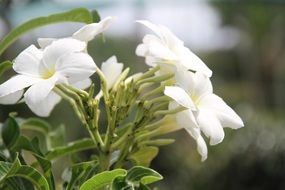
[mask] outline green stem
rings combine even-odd
[[[112,107],[112,117],[107,129],[105,141],[106,148],[105,146],[105,151],[110,151],[111,142],[114,135],[114,131],[117,123],[117,116],[118,110],[120,106],[121,100],[123,93],[124,87],[125,87],[123,83],[121,83],[118,90],[117,89],[116,97],[114,103],[114,105]]]
[[[70,85],[62,84],[58,86],[62,86],[72,91],[73,91],[78,94],[84,98],[88,98],[89,94],[85,91],[74,87]]]
[[[156,95],[163,92],[165,88],[165,86],[162,86],[158,87],[147,93],[146,93],[142,96],[141,97],[142,100],[145,100],[150,97],[154,95]]]
[[[170,73],[171,74],[167,74],[156,76],[154,76],[150,78],[148,78],[141,80],[137,81],[137,85],[141,85],[145,83],[156,83],[164,81],[170,79],[174,77],[174,74]]]
[[[157,72],[160,68],[160,66],[157,66],[153,68],[141,75],[137,80],[137,81],[142,80],[151,76]]]
[[[99,156],[99,165],[100,163],[99,168],[100,172],[107,171],[109,170],[110,164],[110,153],[101,153]]]
[[[74,99],[71,98],[59,89],[60,88],[55,87],[53,90],[60,96],[65,100],[70,103],[70,104],[73,108],[80,121],[84,124],[86,124],[85,116],[81,109],[78,107]]]
[[[113,143],[111,147],[111,151],[116,150],[121,144],[122,146],[122,143],[126,142],[126,140],[130,134],[132,127],[133,124],[129,124],[127,131],[124,132],[124,133],[118,140]]]
[[[161,110],[154,113],[154,116],[165,115],[171,114],[175,114],[185,110],[188,109],[182,106],[180,106],[174,109],[168,110]]]
[[[78,106],[84,114],[85,115],[86,115],[85,113],[85,109],[81,98],[77,93],[63,85],[57,85],[58,88],[65,93],[72,97],[78,104]]]
[[[155,98],[149,101],[145,101],[144,105],[147,107],[149,107],[154,104],[157,103],[164,102],[168,102],[172,99],[167,96],[161,96],[156,98]]]

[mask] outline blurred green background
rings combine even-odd
[[[99,37],[90,44],[89,51],[98,65],[112,55],[116,55],[119,61],[132,68],[133,73],[147,70],[143,59],[135,56],[135,48],[145,34],[150,32],[133,22],[137,19],[147,19],[167,26],[212,69],[214,74],[212,78],[215,93],[222,97],[230,105],[234,108],[244,121],[245,127],[237,131],[225,129],[226,137],[222,143],[209,149],[208,159],[202,163],[196,149],[195,143],[184,130],[169,135],[177,139],[175,143],[161,149],[159,155],[153,162],[152,167],[163,175],[165,180],[157,184],[158,189],[169,190],[177,189],[182,190],[210,189],[215,190],[225,189],[236,190],[266,190],[271,189],[280,190],[285,189],[285,121],[284,117],[285,97],[285,0],[178,0],[174,1],[166,0],[80,0],[0,0],[0,39],[14,27],[29,19],[78,7],[85,7],[98,10],[102,17],[110,15],[117,17],[117,21],[110,28],[107,33],[105,43]],[[26,35],[14,44],[0,59],[13,59],[19,52],[32,43],[36,43],[37,37],[56,37],[69,36],[81,26],[73,23],[58,24],[33,31]],[[67,141],[84,137],[86,133],[81,128],[78,120],[67,103],[61,102],[46,120],[52,123],[55,128],[64,122],[67,128]],[[22,118],[34,116],[25,104],[20,104],[13,106],[0,106],[0,118],[2,123],[10,111],[17,111]],[[6,74],[2,81],[14,74],[12,71]]]

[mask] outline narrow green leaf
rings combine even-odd
[[[85,150],[92,149],[96,148],[96,146],[93,141],[92,139],[83,139],[81,140],[75,141],[67,144],[66,146],[58,147],[53,149],[47,153],[46,157],[48,160],[52,160],[65,155],[70,154],[81,151]]]
[[[12,147],[16,142],[18,139],[20,135],[20,132],[19,127],[16,121],[13,117],[9,116],[9,117],[4,124],[2,130],[2,138],[5,145],[8,148]]]
[[[159,174],[159,173],[152,169],[140,166],[136,166],[132,168],[128,171],[128,173],[126,177],[126,181],[134,183],[141,183],[145,185],[150,184],[152,183],[160,180],[164,178]]]
[[[44,135],[46,135],[51,129],[52,131],[52,129],[51,125],[47,122],[41,119],[37,118],[30,118],[25,120],[20,124],[20,128],[23,129],[31,130],[39,132],[43,134]]]
[[[134,162],[135,165],[145,166],[148,167],[153,159],[157,156],[159,149],[156,147],[151,146],[147,147],[143,147],[136,152],[127,158]]]
[[[12,65],[13,65],[11,61],[7,60],[1,63],[0,64],[0,78],[4,72],[12,67]]]
[[[26,179],[32,183],[38,190],[50,190],[47,181],[44,176],[35,169],[29,166],[25,165],[21,165],[21,164],[18,158],[13,162],[15,163],[11,163],[0,161],[0,184],[3,183],[5,183],[5,180],[12,177],[21,177]]]
[[[45,17],[39,17],[31,20],[17,27],[13,30],[6,36],[4,38],[0,43],[0,55],[14,42],[21,36],[27,32],[31,30],[45,25],[62,22],[75,22],[92,23],[93,19],[91,14],[87,9],[83,8],[78,8],[67,12],[55,14]]]
[[[125,176],[127,173],[127,171],[123,169],[117,169],[110,171],[106,171],[98,174],[86,181],[80,188],[80,190],[98,190],[102,188],[108,186],[106,185],[111,185],[112,181],[117,177],[121,176]]]

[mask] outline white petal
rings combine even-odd
[[[200,105],[203,109],[208,109],[212,111],[212,112],[216,114],[223,127],[229,127],[235,129],[236,129],[240,128],[244,126],[243,122],[239,116],[224,102],[221,98],[214,94],[210,94],[208,95],[203,97],[200,102],[201,102]]]
[[[28,89],[24,95],[24,98],[26,103],[31,110],[36,114],[40,116],[46,117],[50,114],[51,108],[53,108],[54,103],[57,102],[58,98],[55,98],[54,95],[50,95],[50,94],[56,83],[58,79],[56,75],[46,80],[44,80],[38,83],[33,85]]]
[[[108,89],[112,88],[112,87],[117,80],[121,73],[123,69],[123,65],[122,63],[118,63],[117,60],[116,56],[112,56],[106,61],[102,63],[101,68],[101,69],[105,76],[106,77]]]
[[[96,70],[96,66],[92,58],[88,54],[84,53],[69,53],[71,54],[66,54],[61,57],[58,60],[56,64],[56,72],[65,77],[66,77],[71,84],[89,78]]]
[[[200,134],[199,138],[196,139],[197,147],[197,149],[199,153],[201,156],[201,161],[205,161],[207,159],[208,149],[207,151],[207,146],[202,136]]]
[[[177,37],[166,27],[162,25],[159,25],[160,30],[164,40],[166,42],[169,47],[182,46],[184,45],[183,41],[182,41]]]
[[[198,125],[196,119],[193,114],[192,111],[193,110],[188,109],[183,111],[182,111],[176,114],[175,115],[177,123],[181,128],[189,129],[190,128],[198,128]],[[173,101],[169,103],[169,110],[171,110],[176,108],[180,105],[178,103]]]
[[[202,60],[187,48],[185,47],[184,47],[180,49],[180,54],[181,64],[187,68],[187,69],[195,71],[198,71],[202,73],[208,77],[210,77],[212,76],[212,72]]]
[[[43,101],[37,103],[35,107],[31,108],[30,106],[30,108],[34,113],[42,117],[48,117],[56,105],[60,102],[61,98],[61,97],[56,94],[55,92],[51,91],[46,98],[42,100]]]
[[[136,50],[136,54],[139,56],[146,56],[150,54],[149,51],[149,50],[151,43],[155,42],[156,43],[161,43],[161,40],[157,37],[153,35],[148,34],[144,36],[143,40],[143,44],[139,44]],[[163,48],[165,48],[164,46]]]
[[[178,66],[175,73],[175,79],[177,84],[186,91],[189,92],[193,93],[195,85],[194,78],[194,73],[185,69],[184,67],[180,67]]]
[[[169,29],[164,26],[160,25],[156,25],[148,21],[144,20],[140,20],[136,22],[143,24],[144,25],[153,31],[159,38],[155,36],[151,35],[146,35],[143,40],[143,43],[147,44],[149,49],[149,53],[162,59],[169,60],[177,60],[176,54],[173,50],[173,48],[177,46],[182,46],[183,48],[183,42],[174,35]]]
[[[206,94],[211,94],[213,91],[212,83],[211,83],[210,79],[200,72],[196,72],[196,73],[192,75],[193,77],[194,86],[193,93],[194,96],[199,97],[204,96]]]
[[[200,129],[195,127],[190,127],[186,128],[186,131],[196,140],[198,153],[201,155],[201,160],[204,161],[207,159],[207,152],[208,154],[207,146],[202,136],[201,137]]]
[[[56,63],[60,57],[66,55],[64,54],[69,54],[75,52],[79,52],[83,51],[86,47],[87,45],[86,43],[75,39],[69,38],[64,38],[55,41],[51,43],[52,44],[48,46],[44,49],[43,58],[43,62],[41,62],[41,66],[43,67],[43,70],[53,70],[55,66]]]
[[[160,42],[159,42],[154,41],[149,44],[148,56],[149,55],[162,59],[160,60],[171,61],[177,61],[178,59],[175,53],[172,51],[164,44]]]
[[[154,35],[150,34],[146,34],[143,38],[143,43],[147,45],[152,42],[154,41],[158,42],[161,42],[161,39]]]
[[[223,128],[217,117],[211,112],[207,110],[201,109],[200,108],[197,117],[197,121],[199,126],[205,135],[210,138],[210,145],[215,145],[221,142],[222,142],[223,139],[225,134],[224,133]]]
[[[146,56],[148,51],[148,46],[144,44],[139,44],[136,49],[136,55],[141,56]]]
[[[9,104],[14,104],[18,102],[22,96],[23,94],[23,90],[18,90],[20,91],[17,91],[8,95],[1,97],[0,98],[0,104],[8,105]]]
[[[30,76],[39,76],[39,65],[43,55],[42,51],[38,49],[33,45],[31,45],[19,54],[16,58],[13,65],[13,69],[18,73]]]
[[[31,77],[23,75],[17,75],[0,85],[0,97],[2,97],[18,91],[23,89],[36,83],[42,80],[43,79],[32,77]]]
[[[89,78],[75,83],[70,85],[72,85],[72,86],[77,88],[80,89],[84,89],[82,90],[89,88],[92,83],[91,79]]]
[[[157,59],[151,56],[146,56],[145,59],[146,64],[152,67],[155,67],[157,64]]]
[[[162,38],[163,36],[161,34],[160,28],[156,25],[146,20],[138,20],[135,22],[137,22],[144,25],[150,29],[157,35]]]
[[[112,17],[106,17],[106,18],[102,20],[98,23],[94,23],[83,26],[83,27],[73,34],[73,38],[76,39],[87,42],[90,41],[95,38],[95,36],[104,31],[105,31],[114,20],[116,18]]]
[[[52,42],[58,39],[54,38],[38,38],[37,41],[40,47],[43,49],[50,45],[51,45]]]
[[[186,70],[180,67],[177,67],[177,69],[175,75],[176,80],[179,85],[180,86],[184,89],[188,91],[191,95],[191,97],[195,97],[197,99],[207,94],[212,94],[213,90],[212,84],[210,80],[210,79],[200,72],[193,73],[193,72]]]
[[[193,102],[187,93],[182,88],[175,86],[166,86],[164,92],[165,95],[168,96],[173,99],[179,104],[187,108],[194,110],[196,110],[195,104]]]

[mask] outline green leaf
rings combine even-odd
[[[64,172],[67,173],[67,176],[71,176],[71,178],[70,177],[66,177],[71,179],[65,180],[67,181],[67,187],[64,189],[68,190],[79,189],[80,186],[88,179],[94,175],[97,169],[98,163],[98,159],[93,160],[88,162],[83,162],[73,165],[68,171]]]
[[[3,62],[0,64],[0,78],[4,72],[12,67],[12,65],[13,65],[11,61],[7,60]]]
[[[126,181],[134,183],[139,183],[139,182],[145,185],[150,184],[152,183],[160,180],[164,178],[157,172],[152,169],[140,166],[136,166],[132,168],[128,171],[128,173],[126,177]]]
[[[9,116],[9,117],[4,124],[2,130],[2,138],[5,145],[8,148],[12,147],[16,142],[18,139],[20,135],[20,132],[19,127],[15,119],[11,116]]]
[[[62,22],[75,22],[92,23],[93,20],[92,15],[87,9],[83,8],[78,8],[67,12],[55,14],[45,17],[39,17],[31,20],[17,27],[13,30],[6,36],[4,38],[0,43],[0,55],[14,42],[21,36],[27,32],[33,29],[50,24]]]
[[[51,125],[47,122],[41,119],[37,118],[30,118],[25,120],[20,124],[20,128],[23,129],[31,130],[39,132],[43,134],[44,135],[48,134],[51,129],[52,131],[52,129]]]
[[[117,177],[121,176],[125,176],[127,173],[127,171],[123,169],[117,169],[110,171],[106,171],[98,174],[86,181],[80,188],[80,190],[100,190],[98,189],[108,186],[106,185],[111,185],[112,181]]]
[[[26,150],[39,155],[44,155],[41,152],[41,151],[38,146],[38,139],[37,141],[35,137],[32,143],[27,137],[23,136],[19,136],[19,137],[16,142],[11,148],[10,151],[16,152],[20,152],[22,150]]]
[[[101,19],[99,14],[97,10],[93,10],[91,11],[93,22],[96,23],[100,22]]]
[[[151,189],[145,185],[147,185],[160,180],[162,179],[162,176],[160,174],[153,170],[152,169],[140,166],[135,166],[128,171],[126,176],[119,176],[114,179],[112,183],[112,190],[148,190]]]
[[[55,130],[51,131],[48,135],[48,147],[51,148],[57,147],[59,146],[63,146],[65,143],[65,133],[66,135],[65,126],[62,124],[57,127],[56,128]]]
[[[57,147],[53,149],[47,153],[46,157],[48,160],[52,160],[65,155],[74,153],[85,150],[92,149],[96,148],[96,145],[94,143],[92,139],[84,139],[80,140],[68,143],[66,146]]]
[[[22,150],[26,150],[31,152],[33,156],[37,159],[37,162],[31,165],[38,165],[41,167],[44,174],[44,176],[48,182],[50,189],[50,190],[54,190],[55,188],[54,179],[52,171],[52,166],[50,161],[43,157],[43,154],[39,146],[39,141],[37,137],[33,138],[31,141],[26,137],[24,136],[20,136],[17,141],[11,149],[11,151],[16,152],[21,152]]]
[[[39,156],[40,155],[33,154],[37,160],[42,169],[44,173],[44,177],[45,177],[49,185],[50,190],[55,190],[55,184],[54,177],[52,171],[52,166],[51,162],[43,157]]]
[[[125,180],[125,176],[119,176],[115,178],[112,183],[112,190],[121,190],[129,186],[127,182]]]
[[[18,158],[16,159],[15,159],[14,163],[11,163],[0,161],[0,184],[5,183],[6,180],[12,177],[20,177],[24,178],[29,181],[39,190],[50,190],[49,187],[48,183],[44,176],[35,169],[29,166],[25,165],[21,165],[21,164]]]
[[[143,147],[136,152],[134,153],[130,156],[127,158],[134,162],[134,166],[135,165],[145,166],[148,167],[153,159],[157,156],[159,149],[156,147],[151,146],[147,147]]]
[[[150,188],[145,185],[141,183],[137,189],[138,190],[152,190]]]

